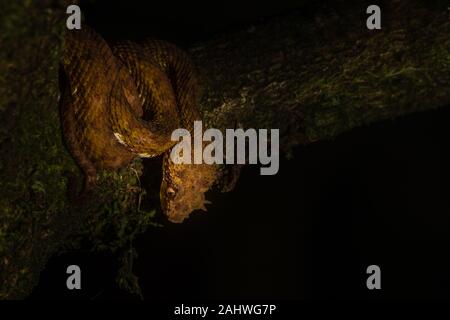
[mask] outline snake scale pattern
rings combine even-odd
[[[197,209],[205,210],[205,192],[209,190],[219,178],[221,174],[217,166],[202,164],[198,165],[176,164],[170,160],[170,151],[176,142],[170,140],[172,131],[178,128],[192,130],[194,121],[201,119],[197,106],[199,84],[196,69],[186,53],[172,44],[157,40],[148,40],[141,42],[123,41],[111,46],[97,33],[86,25],[80,30],[71,30],[66,33],[61,61],[64,78],[60,105],[63,133],[67,145],[77,163],[85,175],[84,187],[80,197],[90,192],[95,185],[97,170],[102,169],[116,169],[126,166],[136,157],[152,157],[163,155],[163,176],[160,192],[161,208],[171,222],[181,222],[193,211]]]

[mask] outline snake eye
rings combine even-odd
[[[177,193],[176,192],[172,187],[168,187],[167,190],[168,195],[173,196]]]

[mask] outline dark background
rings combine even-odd
[[[139,277],[144,297],[148,299],[163,300],[266,298],[282,299],[331,298],[381,299],[386,298],[450,298],[449,224],[450,194],[448,145],[450,108],[443,109],[417,114],[351,131],[335,139],[297,148],[291,160],[281,159],[280,170],[277,176],[259,176],[259,166],[247,166],[234,193],[212,195],[214,200],[207,213],[196,213],[185,223],[178,225],[169,223],[159,216],[165,228],[151,228],[134,242],[139,256],[134,265],[134,272]],[[308,19],[318,10],[329,8],[331,2],[299,1],[267,4],[222,2],[176,4],[169,2],[157,6],[152,2],[127,0],[120,3],[82,2],[82,9],[89,23],[108,39],[156,37],[172,41],[183,47],[219,33],[230,32],[293,10],[300,10]],[[111,254],[95,254],[81,250],[52,258],[30,298],[85,298],[96,299],[119,298],[137,298],[118,289],[114,282],[117,263]],[[82,272],[82,291],[66,290],[66,267],[71,264],[80,265]],[[366,267],[372,264],[380,265],[382,290],[369,291],[366,287]]]

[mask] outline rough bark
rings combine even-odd
[[[245,128],[279,128],[283,150],[287,152],[294,146],[332,137],[349,129],[381,120],[450,104],[450,21],[448,8],[439,1],[388,1],[383,4],[383,30],[371,32],[365,28],[365,5],[340,2],[338,11],[326,10],[310,18],[298,13],[276,18],[236,33],[224,35],[192,47],[190,51],[203,76],[204,84],[201,108],[208,126],[219,128],[233,128],[236,124]],[[151,200],[148,209],[140,206],[145,193],[139,181],[142,166],[139,160],[117,173],[104,173],[100,176],[98,201],[85,208],[72,208],[67,204],[65,171],[76,171],[76,166],[62,143],[58,112],[58,59],[67,1],[1,1],[0,12],[0,115],[0,158],[0,298],[21,298],[29,294],[48,258],[72,241],[75,234],[90,239],[94,249],[124,252],[122,259],[129,268],[134,252],[122,250],[131,243],[134,236],[152,224],[153,209],[157,207],[157,188],[147,190]],[[120,272],[119,284],[137,291],[136,278],[126,272]]]
[[[295,145],[330,138],[355,127],[427,109],[448,105],[450,101],[450,11],[446,6],[429,3],[427,7],[419,1],[389,1],[382,6],[382,30],[367,30],[366,23],[365,4],[348,4],[344,10],[319,14],[307,21],[300,13],[283,17],[265,24],[252,27],[240,33],[225,35],[191,49],[192,53],[205,78],[206,93],[202,105],[206,119],[211,126],[232,128],[236,120],[245,127],[264,128],[279,128],[283,148],[288,149]]]

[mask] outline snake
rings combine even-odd
[[[79,193],[79,199],[93,191],[96,184],[98,170],[114,170],[125,167],[136,157],[147,158],[162,156],[162,180],[159,194],[162,210],[170,222],[180,223],[195,210],[206,210],[206,201],[205,193],[212,188],[222,174],[217,165],[197,164],[178,164],[171,161],[170,152],[176,142],[171,140],[172,131],[182,127],[192,132],[194,121],[202,119],[198,106],[200,91],[198,71],[187,53],[173,44],[162,40],[148,39],[139,42],[124,40],[111,45],[99,34],[87,25],[82,28],[66,31],[61,57],[62,83],[60,106],[62,130],[67,147],[84,175],[83,191]]]

